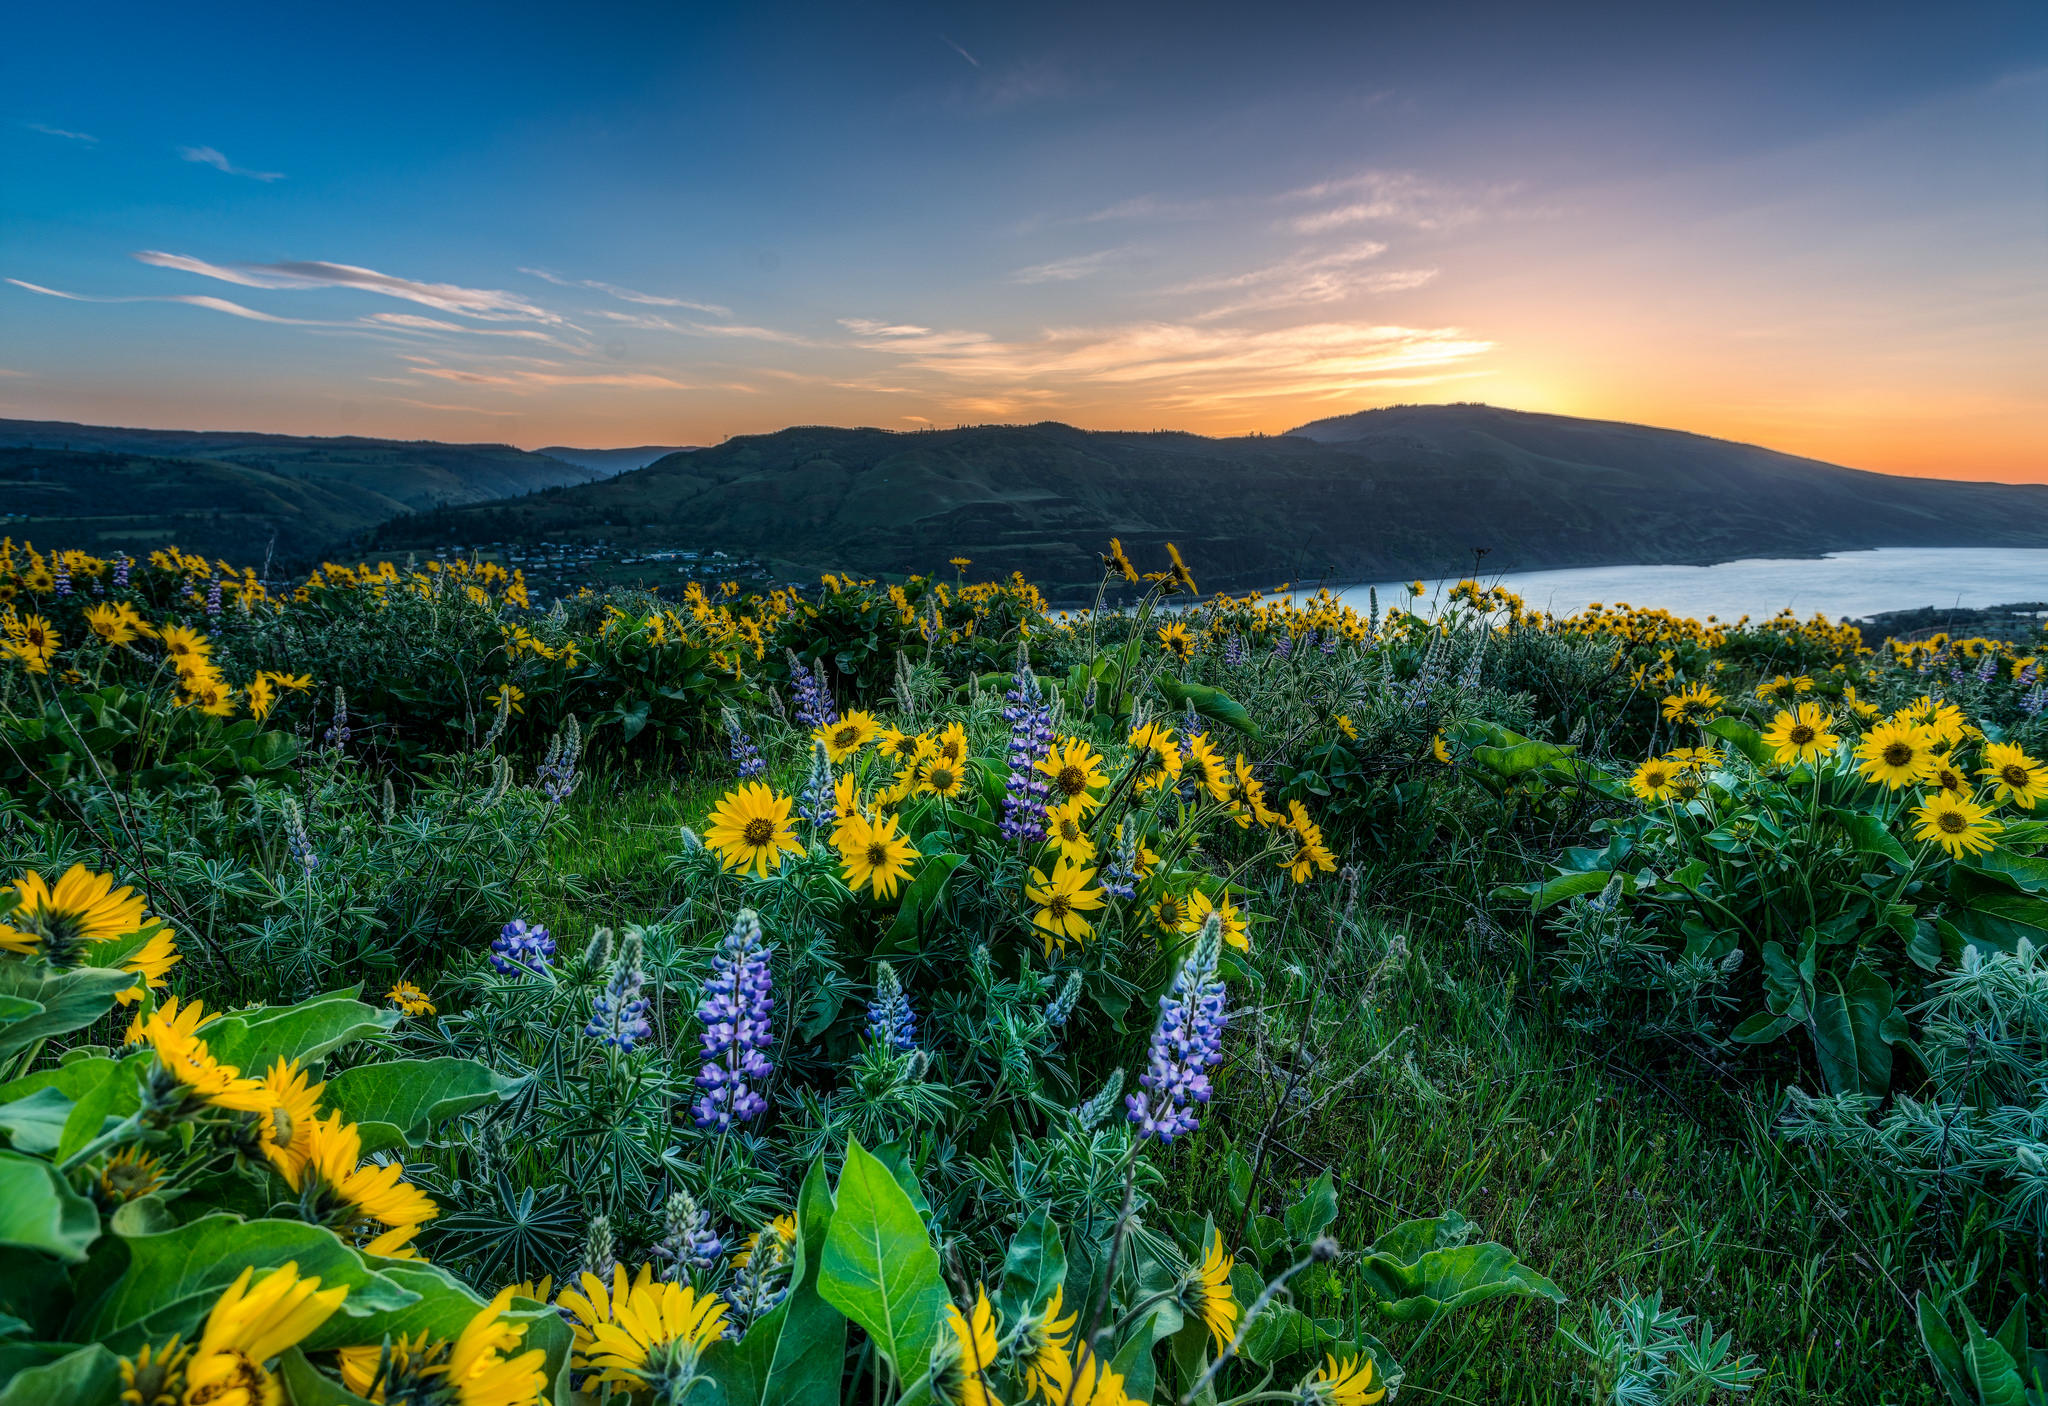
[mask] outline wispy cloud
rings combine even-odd
[[[571,280],[539,268],[523,267],[518,271],[562,287],[593,289],[625,302],[646,305],[688,309],[719,317],[731,317],[731,309],[720,305],[642,292],[594,279]]]
[[[178,150],[180,157],[187,162],[211,166],[225,173],[240,176],[267,183],[284,179],[284,174],[279,172],[267,172],[236,166],[219,150],[210,146],[180,146]]]
[[[688,336],[753,340],[809,347],[823,344],[802,335],[759,326],[725,323],[712,324],[686,320],[680,321],[655,314],[635,314],[597,308],[596,315],[616,324],[647,330],[664,331]]]
[[[39,122],[30,121],[22,124],[26,129],[45,135],[90,145],[97,145],[99,141],[97,137],[83,132],[65,129]]]
[[[839,318],[838,323],[858,336],[870,338],[901,338],[922,337],[929,333],[930,329],[910,324],[890,323],[873,319],[859,318]]]
[[[977,69],[982,67],[981,62],[962,46],[950,38],[942,35],[943,42],[967,62]]]
[[[1397,379],[1406,384],[1452,374],[1493,346],[1454,327],[1425,328],[1328,322],[1262,330],[1151,322],[1107,327],[1052,328],[1029,340],[1000,340],[981,333],[959,331],[864,339],[864,348],[903,357],[907,366],[955,381],[992,389],[1003,402],[1055,398],[1090,390],[1119,390],[1122,398],[1141,397],[1160,408],[1186,409],[1211,401],[1332,396],[1361,392]]]
[[[1375,170],[1322,181],[1284,193],[1279,199],[1288,202],[1342,202],[1320,210],[1289,218],[1285,223],[1299,234],[1317,234],[1367,223],[1395,224],[1421,230],[1441,230],[1469,224],[1493,214],[1503,213],[1520,186],[1512,183],[1475,187],[1457,187],[1434,181],[1412,172]]]
[[[194,306],[225,313],[242,319],[274,324],[326,328],[345,327],[346,323],[300,319],[277,316],[225,299],[203,295],[102,296],[72,293],[9,277],[5,282],[37,294],[69,301],[96,304],[170,303]]]
[[[487,321],[527,321],[569,326],[564,318],[510,292],[410,280],[363,267],[320,261],[290,261],[262,264],[223,266],[190,256],[145,249],[132,256],[143,264],[191,273],[247,287],[298,290],[325,288],[346,288],[406,300],[449,313]]]
[[[1196,320],[1213,320],[1242,313],[1331,304],[1358,295],[1401,291],[1418,287],[1434,278],[1436,270],[1427,268],[1381,270],[1364,267],[1386,252],[1388,246],[1378,241],[1359,241],[1334,250],[1305,253],[1240,273],[1195,280],[1160,291],[1173,294],[1236,293],[1238,297],[1196,315]]]
[[[368,314],[360,320],[365,324],[415,331],[514,338],[561,345],[547,333],[532,329],[476,327],[413,314],[393,313]]]
[[[396,402],[434,411],[456,413],[477,414],[498,417],[518,415],[520,411],[512,410],[496,410],[466,405],[432,402],[406,397],[394,397]]]
[[[584,386],[647,389],[691,390],[697,387],[659,374],[640,372],[589,373],[536,371],[514,371],[496,374],[447,367],[414,365],[410,374],[457,383],[513,390]]]
[[[1008,275],[1008,282],[1027,285],[1073,281],[1093,276],[1129,252],[1128,246],[1123,246],[1046,262],[1021,268]]]
[[[1169,201],[1148,194],[1129,198],[1078,216],[1068,217],[1058,223],[1099,223],[1107,221],[1185,219],[1209,213],[1213,207],[1209,201]]]

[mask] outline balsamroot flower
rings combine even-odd
[[[1160,1017],[1152,1038],[1146,1071],[1138,1077],[1141,1090],[1125,1097],[1129,1118],[1137,1126],[1140,1138],[1154,1138],[1165,1144],[1199,1126],[1195,1106],[1208,1102],[1212,1091],[1207,1071],[1221,1060],[1221,1039],[1226,1022],[1225,987],[1216,974],[1222,938],[1222,917],[1212,912],[1160,1004]]]
[[[697,1015],[704,1028],[700,1037],[704,1062],[695,1082],[705,1091],[693,1108],[697,1127],[725,1131],[736,1122],[748,1122],[766,1109],[766,1102],[755,1086],[772,1074],[772,1065],[762,1052],[774,1043],[771,1019],[774,1006],[769,960],[772,949],[763,943],[759,919],[752,909],[742,909],[713,960]]]

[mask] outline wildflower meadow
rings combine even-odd
[[[2023,1402],[2048,1400],[2048,944],[2048,686],[2029,646],[1944,637],[1879,645],[1818,618],[1695,622],[1615,604],[1556,619],[1481,581],[1352,609],[1324,590],[1206,596],[1179,550],[1141,564],[1112,541],[1093,603],[1058,611],[1026,579],[981,580],[965,558],[909,581],[591,594],[540,605],[520,576],[483,560],[331,564],[290,583],[165,547],[144,561],[6,542],[0,566],[0,1406],[528,1406],[532,1403],[1360,1406],[1383,1402]]]

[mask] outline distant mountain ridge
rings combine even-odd
[[[2048,487],[1923,480],[1871,473],[1676,431],[1467,405],[1400,407],[1319,421],[1286,435],[1215,439],[1181,433],[1088,432],[1057,423],[907,433],[803,426],[670,456],[622,476],[517,501],[438,510],[386,523],[374,538],[384,548],[498,541],[609,541],[624,549],[708,545],[758,557],[793,576],[834,568],[888,575],[939,569],[955,554],[973,559],[977,573],[1018,571],[1073,596],[1098,578],[1096,554],[1114,534],[1141,554],[1178,541],[1206,589],[1268,588],[1284,580],[1342,582],[1467,571],[1483,547],[1487,571],[1634,563],[1705,563],[1748,556],[1803,556],[1875,546],[2048,546]]]
[[[606,476],[641,468],[667,455],[694,451],[698,446],[658,446],[651,445],[626,448],[584,449],[562,446],[547,446],[532,452],[580,466]]]
[[[589,482],[605,473],[500,444],[450,444],[357,437],[306,437],[246,432],[201,432],[89,426],[67,422],[0,420],[0,509],[11,515],[4,530],[18,538],[104,551],[148,549],[170,542],[215,555],[259,559],[274,547],[283,564],[301,564],[323,547],[350,538],[391,517],[442,505],[494,500]]]

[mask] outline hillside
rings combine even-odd
[[[586,449],[563,446],[547,446],[532,452],[587,469],[596,475],[609,476],[643,467],[671,454],[691,451],[697,446],[665,446],[649,445],[628,448]]]
[[[461,444],[354,437],[308,437],[239,432],[179,431],[88,426],[64,422],[0,420],[0,448],[35,448],[205,460],[249,466],[291,480],[320,484],[343,493],[359,493],[400,505],[397,511],[496,499],[605,477],[603,472],[500,444]]]
[[[2048,546],[2048,488],[1920,480],[1863,472],[1679,432],[1467,406],[1391,410],[1315,424],[1288,436],[1212,440],[1191,434],[1089,432],[1054,423],[900,434],[874,429],[794,428],[673,456],[617,478],[506,503],[439,511],[390,522],[376,536],[384,548],[503,541],[609,542],[622,549],[705,545],[757,556],[792,576],[834,567],[881,574],[933,570],[954,554],[972,557],[979,572],[1019,570],[1073,594],[1098,578],[1096,554],[1113,533],[1143,557],[1170,538],[1184,547],[1206,590],[1272,586],[1284,579],[1346,581],[1461,572],[1484,547],[1488,571],[1622,563],[1702,563],[1754,555],[1805,555],[1873,546]]]

